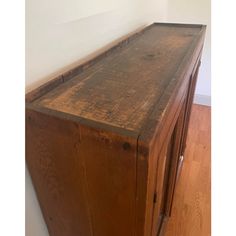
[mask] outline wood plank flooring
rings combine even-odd
[[[173,204],[172,215],[167,224],[165,230],[165,236],[211,236],[211,111],[210,107],[193,104],[188,134],[186,151],[185,152],[184,161],[181,174],[178,182],[176,188],[175,196]]]

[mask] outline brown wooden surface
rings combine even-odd
[[[159,155],[159,160],[157,166],[157,171],[156,169],[157,177],[158,181],[155,190],[155,198],[153,210],[153,220],[152,235],[157,235],[159,227],[160,227],[162,219],[162,210],[163,196],[165,193],[165,188],[164,183],[165,185],[164,177],[165,179],[166,162],[168,158],[168,148],[169,140],[165,140],[167,141],[163,148],[162,149]]]
[[[101,236],[118,235],[134,235],[135,227],[136,167],[136,141],[128,137],[121,137],[117,135],[94,129],[71,121],[60,119],[33,111],[27,111],[27,123],[26,136],[27,140],[26,151],[27,163],[50,234],[54,236],[73,236],[78,235],[85,236],[96,235]]]
[[[180,154],[183,155],[185,150],[187,137],[189,123],[191,112],[194,96],[197,80],[199,69],[201,63],[200,59],[199,61],[197,61],[192,74],[191,75],[190,79],[190,83],[187,101],[186,110],[184,120],[184,126],[181,143],[181,149]]]
[[[72,236],[76,235],[87,236],[93,235],[104,236],[134,235],[139,236],[155,236],[157,220],[152,220],[163,213],[163,204],[165,200],[166,176],[165,156],[161,155],[168,146],[168,140],[172,140],[173,132],[182,109],[185,103],[189,88],[189,78],[200,57],[205,33],[205,26],[199,25],[165,24],[155,23],[129,39],[125,40],[112,49],[91,61],[64,74],[33,91],[27,95],[26,145],[26,159],[43,213],[51,235],[56,236]],[[158,206],[154,204],[154,194],[157,190],[164,193],[157,197]]]
[[[171,82],[175,78],[175,74],[179,67],[180,63],[187,53],[190,46],[201,31],[202,27],[189,27],[185,26],[181,27],[173,25],[166,26],[156,24],[149,28],[141,35],[132,40],[128,45],[102,59],[92,66],[70,80],[58,86],[34,102],[40,106],[75,115],[85,118],[120,127],[130,130],[138,131],[143,125],[148,115],[155,105],[160,99],[164,90]]]
[[[197,64],[200,59],[204,38],[204,29],[201,34],[197,37],[190,47],[188,53],[189,55],[184,58],[176,73],[176,78],[182,78],[178,81],[173,80],[164,91],[160,100],[149,115],[144,126],[143,126],[138,140],[139,150],[145,149],[149,149],[148,162],[143,171],[148,175],[141,175],[142,179],[138,177],[137,186],[138,192],[145,192],[146,200],[140,203],[140,205],[144,204],[146,205],[139,208],[141,209],[145,209],[145,218],[144,235],[150,235],[149,229],[153,226],[153,219],[152,221],[153,212],[152,208],[153,204],[152,200],[156,183],[158,184],[158,178],[156,181],[156,175],[157,175],[155,167],[157,166],[160,149],[168,138],[172,131],[184,102],[188,88],[189,80],[196,64]],[[142,153],[138,150],[139,159],[142,159]],[[146,183],[147,187],[139,191]],[[193,88],[191,93],[194,92]]]
[[[182,166],[183,162],[181,158],[184,154],[184,150],[186,145],[186,140],[188,129],[189,122],[195,90],[197,79],[198,72],[200,64],[200,55],[195,65],[192,73],[190,76],[188,88],[185,101],[184,102],[179,116],[176,125],[174,132],[174,141],[172,149],[172,159],[170,163],[170,169],[168,179],[168,184],[167,197],[165,205],[165,216],[170,218],[171,213],[174,195],[176,183],[178,179]]]
[[[203,46],[206,28],[202,25],[202,29],[200,32],[195,38],[189,48],[187,53],[181,62],[175,74],[174,78],[165,89],[162,94],[161,98],[156,104],[146,120],[145,124],[142,128],[139,140],[150,143],[151,146],[154,143],[156,138],[159,134],[160,127],[161,127],[168,113],[173,112],[173,108],[180,100],[181,94],[183,94],[189,81],[189,78],[193,71],[193,69],[197,62],[200,58]]]
[[[180,154],[181,137],[183,129],[184,123],[184,118],[186,106],[186,101],[184,101],[184,102],[177,120],[174,131],[173,132],[173,141],[171,144],[171,152],[170,156],[171,156],[169,171],[168,176],[168,180],[167,185],[168,185],[167,189],[166,200],[164,208],[164,213],[166,217],[170,217],[171,215],[172,202],[173,200],[176,182],[177,173],[179,160]]]
[[[143,210],[141,214],[146,216],[145,218],[144,235],[150,235],[150,229],[158,222],[153,222],[153,195],[155,192],[156,186],[161,185],[161,179],[157,178],[157,170],[160,154],[161,149],[171,137],[177,120],[184,101],[186,97],[187,87],[184,82],[181,87],[178,91],[176,96],[168,111],[167,110],[162,118],[162,122],[159,124],[159,128],[154,140],[149,147],[149,151],[146,155],[149,157],[146,157],[147,161],[146,165],[143,165],[142,171],[138,171],[137,192],[138,200],[143,196],[147,197],[140,201],[139,204],[138,209]],[[143,148],[145,151],[145,145],[142,141],[138,140],[138,156],[139,154],[138,163],[143,162]],[[143,193],[139,196],[139,192]],[[140,177],[138,176],[141,172]],[[185,81],[188,82],[188,80]]]
[[[211,236],[211,108],[206,106],[193,105],[190,121],[184,162],[178,183],[177,183],[171,219],[169,218],[164,236]]]
[[[83,156],[78,155],[78,148],[80,141],[80,135],[77,124],[73,122],[68,122],[33,111],[26,111],[26,158],[27,164],[37,195],[42,211],[45,220],[47,224],[49,233],[53,236],[78,235],[92,235],[91,220],[91,215],[88,204],[88,199],[86,185],[85,173],[83,163]]]

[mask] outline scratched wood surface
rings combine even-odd
[[[126,236],[135,235],[135,221],[136,177],[136,140],[88,127],[73,121],[62,119],[35,111],[27,110],[26,115],[26,160],[35,188],[45,221],[48,227],[50,236]]]
[[[160,157],[170,145],[168,144],[189,90],[189,83],[193,69],[200,59],[204,39],[205,27],[201,25],[164,24],[156,23],[141,31],[134,37],[126,39],[98,57],[63,74],[26,95],[26,159],[44,217],[49,229],[50,235],[56,236],[81,235],[85,236],[92,235],[104,236],[117,235],[129,235],[146,236],[156,234],[157,228],[153,228],[156,222],[153,211],[156,210],[156,219],[163,208],[157,193],[157,208],[154,202],[154,194],[156,190],[166,192],[162,183],[165,160]]]
[[[61,84],[33,102],[38,106],[47,108],[78,116],[83,118],[134,131],[140,131],[153,107],[160,99],[165,89],[174,77],[175,73],[197,34],[199,34],[201,27],[197,27],[187,26],[154,24],[142,34],[125,46],[105,57],[70,80]]]

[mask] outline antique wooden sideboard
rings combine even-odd
[[[50,235],[57,236],[152,236],[164,234],[164,224],[171,215],[171,210],[175,188],[183,159],[189,121],[204,39],[206,27],[201,25],[155,23],[124,40],[95,58],[53,79],[26,95],[26,161]]]

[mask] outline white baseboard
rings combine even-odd
[[[195,94],[194,99],[194,104],[198,104],[207,106],[211,106],[211,96],[203,95],[199,94]]]

